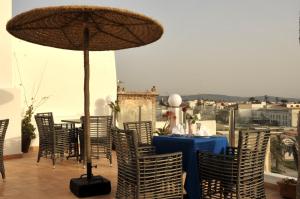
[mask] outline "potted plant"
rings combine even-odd
[[[293,179],[287,178],[282,179],[281,181],[277,182],[278,186],[279,186],[279,190],[280,194],[283,198],[290,199],[296,199],[296,189],[297,181]]]
[[[33,105],[30,105],[26,111],[24,116],[22,120],[21,132],[22,132],[21,138],[22,144],[22,151],[23,153],[27,153],[29,150],[29,149],[31,142],[32,139],[36,138],[35,129],[35,128],[31,122],[31,120],[33,113]]]
[[[111,102],[108,104],[112,111],[113,123],[113,125],[111,126],[116,127],[116,125],[118,114],[120,111],[120,107],[117,100],[115,102]]]
[[[111,109],[112,113],[111,111],[113,121],[112,122],[112,127],[116,127],[117,125],[117,120],[118,114],[121,110],[117,100],[114,102],[112,102],[112,101],[108,104]],[[115,150],[114,140],[113,142],[112,140],[112,149]]]

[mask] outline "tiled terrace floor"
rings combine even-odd
[[[5,161],[6,173],[7,177],[6,182],[2,183],[0,180],[0,198],[11,199],[72,199],[76,198],[69,190],[69,181],[71,178],[78,177],[85,172],[81,164],[77,164],[74,160],[70,160],[58,161],[55,169],[52,168],[52,164],[50,160],[42,158],[39,164],[37,166],[36,161],[37,153],[31,152],[24,155],[23,158],[10,160]],[[114,198],[117,180],[117,166],[115,152],[113,155],[113,166],[110,168],[108,160],[104,159],[95,163],[99,166],[94,171],[95,175],[99,174],[111,180],[112,186],[112,191],[110,195],[93,197],[92,198],[110,199]],[[279,199],[281,198],[276,190],[267,189],[267,199]]]

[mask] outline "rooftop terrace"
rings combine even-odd
[[[49,160],[42,158],[39,164],[36,164],[37,152],[32,151],[27,154],[24,154],[23,158],[7,160],[5,162],[7,179],[6,182],[0,184],[0,198],[29,199],[37,199],[35,198],[44,199],[57,198],[72,199],[76,198],[69,190],[69,181],[71,178],[78,177],[85,172],[81,164],[77,164],[75,160],[64,160],[58,162],[55,169],[52,168],[51,160]],[[94,175],[101,175],[111,180],[112,186],[112,191],[109,195],[93,197],[89,198],[110,199],[115,198],[115,193],[117,185],[117,169],[116,154],[113,152],[113,166],[110,168],[108,160],[104,158],[94,162],[99,166],[94,171]],[[274,186],[266,186],[267,199],[279,199],[281,198]]]

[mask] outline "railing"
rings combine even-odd
[[[269,143],[267,149],[265,163],[265,172],[269,173],[273,173],[280,174],[290,177],[297,177],[297,170],[292,149],[292,145],[291,140],[295,139],[296,133],[285,133],[282,127],[261,126],[264,124],[256,124],[252,122],[250,117],[248,118],[244,116],[239,118],[239,115],[236,115],[235,122],[235,144],[237,147],[238,137],[238,131],[242,129],[269,128],[271,129],[271,134]],[[201,106],[197,111],[201,114],[200,120],[212,120],[216,121],[216,133],[225,135],[229,138],[229,134],[230,126],[229,127],[230,114],[229,113],[230,109],[217,109],[211,106]],[[284,140],[290,140],[286,142]]]

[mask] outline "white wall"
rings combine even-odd
[[[20,154],[21,152],[21,112],[20,93],[19,89],[14,89],[10,88],[4,89],[5,88],[0,88],[0,120],[5,119],[9,119],[9,123],[5,138],[4,149],[4,155]]]
[[[13,39],[13,52],[17,56],[13,61],[14,74],[16,74],[17,67],[19,67],[27,97],[28,104],[30,104],[32,98],[38,90],[35,106],[39,100],[44,97],[49,97],[35,112],[53,112],[55,121],[59,123],[61,119],[80,118],[83,114],[84,110],[83,99],[84,101],[83,88],[83,51],[75,51],[65,50],[42,46],[15,39]],[[106,52],[90,52],[90,111],[91,115],[106,115],[110,113],[110,109],[107,105],[107,99],[110,95],[114,101],[116,98],[117,82],[116,77],[115,58],[113,50]],[[14,86],[18,87],[20,82],[17,77],[13,79]],[[32,145],[38,145],[37,138]],[[26,106],[24,102],[23,107]]]
[[[21,154],[21,107],[20,90],[17,88],[12,88],[12,50],[11,37],[6,30],[6,25],[7,21],[11,18],[12,14],[12,6],[10,0],[6,0],[4,1],[0,1],[0,11],[1,15],[0,20],[0,79],[0,119],[9,119],[9,123],[5,138],[4,149],[4,155]]]
[[[11,87],[11,80],[12,76],[11,69],[11,56],[12,58],[11,49],[11,36],[7,33],[6,29],[6,25],[7,21],[11,18],[12,14],[12,8],[11,1],[9,0],[4,0],[0,1],[0,15],[1,13],[0,22],[0,88],[7,88]]]

